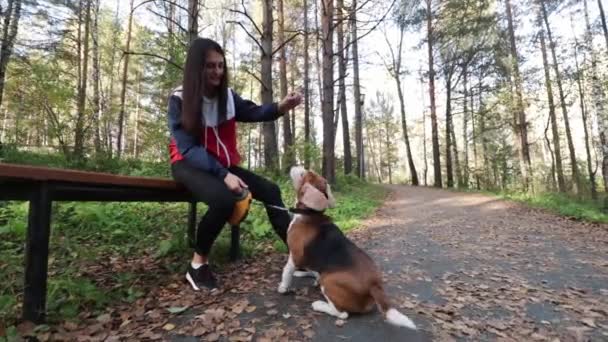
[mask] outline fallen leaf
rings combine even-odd
[[[274,309],[270,309],[272,310],[268,310],[266,313],[267,315],[271,315],[272,316],[278,314],[278,310]]]
[[[582,323],[590,327],[597,328],[597,327],[593,319],[591,318],[585,318],[580,320]]]
[[[249,302],[246,298],[235,303],[232,307],[232,312],[233,312],[237,314],[241,314],[248,306]]]
[[[101,315],[96,318],[98,322],[102,324],[106,324],[110,322],[111,320],[111,315],[106,313]]]
[[[166,331],[170,331],[176,328],[175,324],[169,323],[168,323],[164,325],[163,328]]]
[[[313,338],[315,334],[313,330],[309,329],[308,329],[303,332],[303,335],[308,338]]]
[[[183,312],[187,310],[188,308],[188,306],[183,306],[185,307],[171,307],[167,309],[170,313],[174,314],[178,314]]]
[[[267,301],[267,302],[264,303],[264,305],[266,308],[270,308],[276,306],[276,303]]]
[[[191,334],[196,337],[204,335],[207,331],[208,330],[204,327],[199,327],[195,329],[194,329]]]
[[[217,333],[212,333],[208,335],[207,335],[204,340],[206,341],[213,342],[218,341],[220,337],[221,336]]]
[[[245,309],[245,310],[247,313],[251,313],[256,310],[256,306],[249,305],[251,306],[247,306]]]

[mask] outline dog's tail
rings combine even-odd
[[[404,315],[394,308],[393,308],[388,299],[381,285],[377,284],[371,287],[371,294],[375,301],[379,309],[385,317],[388,323],[393,324],[391,325],[406,327],[415,330],[417,329],[413,321],[405,315]]]

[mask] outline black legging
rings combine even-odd
[[[201,255],[208,255],[214,242],[233,211],[237,197],[225,184],[223,180],[207,172],[192,167],[185,161],[179,161],[171,165],[172,175],[175,180],[183,185],[193,193],[197,200],[206,204],[209,208],[197,226],[195,251]],[[272,182],[245,169],[234,166],[229,168],[230,172],[242,179],[248,186],[253,198],[267,204],[284,207],[279,187]],[[288,212],[267,206],[266,210],[271,224],[274,230],[285,243],[286,234],[290,219]]]

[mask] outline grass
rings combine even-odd
[[[176,203],[91,203],[63,202],[53,204],[53,216],[49,262],[49,274],[47,310],[50,323],[76,318],[82,312],[102,313],[107,306],[117,302],[131,302],[144,295],[146,285],[155,284],[159,278],[182,271],[192,254],[185,237],[187,222],[187,205]],[[23,280],[24,248],[28,209],[27,202],[0,202],[0,299],[0,323],[11,332],[11,325],[17,321],[21,308]],[[355,227],[379,206],[386,194],[384,188],[362,182],[352,177],[340,177],[333,190],[339,205],[327,212],[344,231]],[[242,225],[242,245],[244,257],[251,257],[272,243],[278,252],[286,252],[285,246],[275,237],[262,206],[254,205],[247,219]],[[227,259],[229,247],[229,229],[225,229],[212,248],[211,260],[221,266]],[[274,178],[282,190],[286,203],[293,203],[293,192],[290,181],[286,178]],[[138,267],[138,262],[144,263],[150,260],[161,265],[162,273],[148,272]],[[198,218],[205,212],[204,205],[199,205]],[[152,168],[152,175],[159,170]],[[107,274],[99,274],[105,269]]]
[[[493,194],[501,198],[514,201],[525,204],[531,207],[545,209],[557,214],[573,218],[578,220],[601,223],[608,223],[608,212],[599,201],[594,201],[586,199],[580,199],[574,198],[565,194],[553,193],[547,193],[533,194],[510,192],[494,192]]]

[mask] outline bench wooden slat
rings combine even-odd
[[[147,177],[139,177],[115,175],[105,173],[82,171],[60,169],[35,166],[0,163],[0,180],[3,178],[17,180],[19,179],[33,181],[55,181],[90,184],[117,186],[147,187],[174,190],[182,189],[182,187],[173,180]]]
[[[46,296],[50,229],[52,205],[52,201],[161,201],[190,202],[188,221],[188,234],[190,243],[193,247],[194,242],[196,219],[196,201],[185,188],[172,180],[157,178],[124,176],[100,173],[4,163],[0,163],[0,200],[26,200],[30,202],[25,255],[25,282],[23,300],[23,319],[39,323],[44,322],[46,314]],[[239,227],[235,225],[232,229],[230,257],[234,260],[240,257],[239,236]]]

